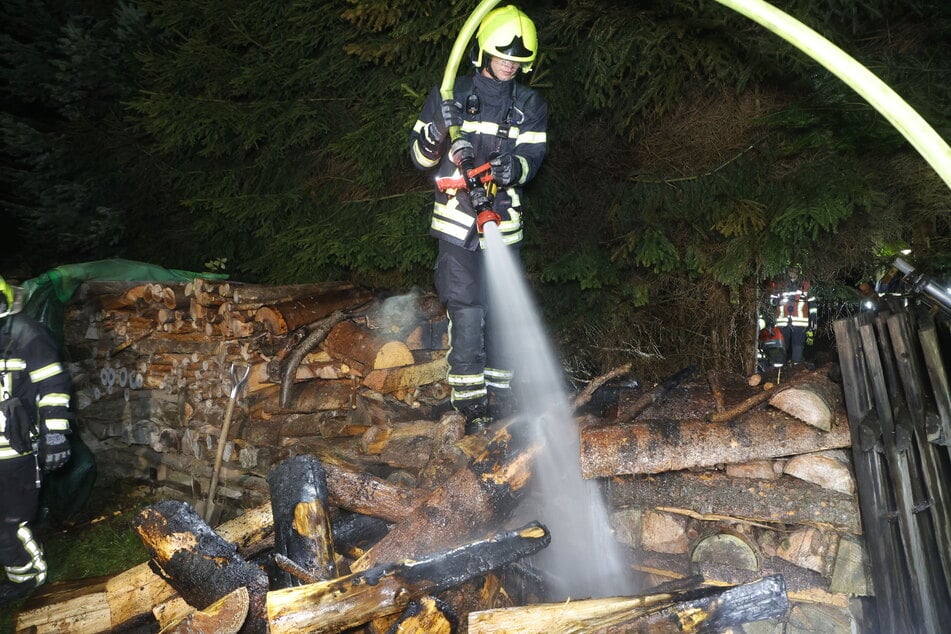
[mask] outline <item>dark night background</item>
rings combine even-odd
[[[344,278],[377,289],[429,288],[436,244],[427,234],[431,189],[428,176],[411,169],[406,137],[428,90],[440,81],[455,35],[476,3],[423,0],[217,1],[4,0],[0,41],[0,132],[0,194],[4,240],[0,270],[8,279],[25,280],[58,265],[117,257],[188,270],[225,272],[239,280],[282,284]],[[857,284],[878,278],[901,248],[923,270],[946,282],[951,268],[951,193],[936,173],[880,115],[830,72],[757,24],[712,1],[528,0],[519,4],[538,24],[541,54],[528,80],[550,103],[549,153],[541,174],[527,189],[526,270],[570,372],[586,376],[620,360],[633,360],[642,374],[663,374],[692,362],[738,369],[748,360],[763,282],[796,261],[819,288],[823,319],[819,334],[829,338],[832,318],[855,309]],[[903,96],[946,140],[951,136],[951,4],[944,0],[791,0],[775,3],[843,48]]]

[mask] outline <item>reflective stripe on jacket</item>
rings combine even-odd
[[[477,74],[458,78],[454,87],[455,99],[461,104],[474,103],[472,96],[478,101],[478,112],[465,112],[461,133],[473,145],[476,166],[482,165],[498,153],[512,153],[521,165],[521,174],[518,182],[498,190],[493,201],[493,209],[502,219],[499,227],[504,243],[514,244],[522,240],[522,186],[536,174],[545,155],[547,140],[547,105],[537,92],[514,81],[500,82]],[[436,190],[430,229],[433,236],[470,250],[485,246],[475,229],[475,214],[466,190]],[[411,158],[418,169],[431,169],[437,166],[436,177],[459,177],[460,171],[447,156],[449,141],[444,139],[438,144],[433,140],[431,123],[439,116],[442,99],[437,86],[429,95],[410,137]]]
[[[5,399],[13,397],[19,398],[38,433],[44,434],[49,432],[70,433],[70,411],[71,377],[60,361],[57,347],[53,339],[44,326],[27,315],[19,313],[0,320],[0,398]],[[2,433],[0,437],[0,459],[13,458],[21,455],[12,449],[6,434]],[[4,415],[0,412],[0,431],[6,432],[6,421]]]

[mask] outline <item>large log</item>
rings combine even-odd
[[[702,520],[730,519],[742,522],[792,524],[808,525],[856,535],[861,534],[859,511],[854,497],[810,484],[788,476],[770,481],[731,478],[721,473],[680,471],[658,474],[650,477],[636,476],[611,478],[608,490],[608,500],[611,508],[654,508],[671,512],[678,512]]]
[[[413,557],[445,546],[452,541],[495,524],[512,511],[520,495],[531,480],[534,457],[542,449],[543,441],[529,437],[527,426],[511,422],[496,431],[487,447],[480,455],[454,474],[444,485],[439,487],[403,521],[398,523],[392,531],[350,567],[354,571],[366,570],[376,565],[406,557]]]
[[[289,634],[303,631],[316,633],[339,632],[379,617],[400,612],[413,600],[439,592],[539,551],[550,543],[550,534],[541,524],[533,523],[519,529],[439,552],[414,560],[404,560],[400,563],[380,565],[333,580],[269,592],[267,598],[269,634]]]
[[[373,370],[411,365],[415,362],[413,355],[405,343],[401,341],[390,339],[383,334],[359,325],[351,320],[335,325],[323,343],[323,348],[334,358],[346,360],[364,375]]]
[[[426,495],[423,491],[407,488],[327,460],[323,460],[322,464],[325,472],[331,501],[334,505],[354,512],[372,516],[392,522],[399,522],[412,516],[416,507],[424,502]]]
[[[272,470],[267,476],[274,520],[275,542],[275,552],[287,557],[315,578],[322,580],[337,577],[337,571],[328,503],[328,492],[325,472],[319,461],[309,456],[296,456],[285,461]],[[272,587],[283,588],[302,583],[284,571],[272,574]]]
[[[344,292],[353,288],[352,283],[337,281],[315,283],[273,286],[231,282],[230,286],[231,294],[229,299],[235,304],[246,308],[291,301],[306,297],[317,297],[328,294]]]
[[[249,610],[241,631],[247,633],[266,633],[265,607],[268,588],[267,576],[259,567],[250,563],[240,556],[235,545],[226,541],[206,524],[189,504],[166,499],[142,510],[134,521],[134,529],[152,554],[152,562],[188,604],[200,610],[206,608],[239,587],[247,587],[249,596]]]
[[[657,473],[697,467],[710,467],[718,464],[746,462],[757,459],[781,457],[822,450],[849,447],[851,442],[847,419],[843,411],[836,411],[836,421],[829,432],[823,432],[779,411],[752,411],[731,422],[719,424],[704,420],[647,420],[638,422],[585,428],[581,434],[581,466],[584,479],[616,475]]]
[[[774,575],[752,583],[726,588],[704,588],[679,592],[667,592],[636,597],[618,597],[537,605],[469,613],[468,630],[470,634],[497,634],[515,632],[522,634],[554,634],[580,632],[605,631],[609,628],[626,628],[612,631],[648,631],[654,633],[696,631],[722,631],[729,627],[759,620],[783,617],[789,608],[782,576]]]

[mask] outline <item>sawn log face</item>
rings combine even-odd
[[[226,541],[206,525],[190,505],[177,501],[165,500],[145,508],[134,520],[135,530],[153,555],[153,562],[171,586],[176,589],[187,603],[199,609],[205,608],[233,590],[243,586],[248,588],[250,608],[242,633],[266,632],[265,609],[268,580],[262,569],[244,560],[238,553],[235,545]]]

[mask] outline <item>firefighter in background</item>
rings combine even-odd
[[[782,333],[787,359],[794,364],[802,363],[805,345],[811,342],[817,323],[817,311],[809,282],[802,279],[801,267],[794,265],[787,267],[785,279],[771,283],[770,294],[770,303],[775,309],[775,323]]]
[[[43,552],[30,527],[38,508],[42,472],[58,469],[69,459],[70,405],[71,380],[60,360],[57,346],[46,327],[20,311],[23,295],[0,276],[0,484],[4,488],[0,498],[0,561],[6,573],[6,580],[0,584],[0,605],[23,596],[46,581],[47,567]]]
[[[468,159],[480,166],[489,163],[491,182],[485,187],[492,192],[492,211],[499,215],[498,227],[504,243],[516,251],[522,238],[522,186],[536,175],[546,151],[548,106],[538,93],[515,80],[518,71],[530,72],[537,53],[536,27],[524,12],[511,5],[492,10],[482,21],[476,35],[477,46],[472,55],[475,73],[455,80],[453,99],[442,100],[438,86],[431,91],[410,135],[411,158],[417,168],[425,170],[436,168],[437,186],[429,233],[440,241],[435,280],[441,302],[446,303],[450,326],[447,381],[451,389],[451,404],[466,417],[466,433],[479,433],[495,418],[510,414],[513,362],[502,348],[499,328],[505,328],[505,306],[488,307],[483,254],[484,243],[469,192],[464,189],[440,189],[439,181],[460,177],[460,166]],[[462,139],[449,140],[449,127],[460,126]]]

